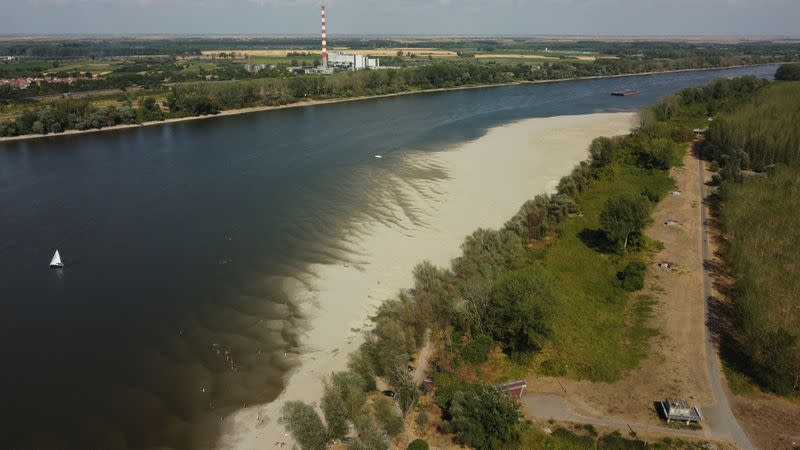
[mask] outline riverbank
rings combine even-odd
[[[303,101],[291,104],[272,106],[262,106],[225,110],[216,115],[194,116],[146,122],[140,124],[118,125],[99,129],[79,130],[67,130],[61,133],[41,135],[32,134],[7,137],[0,137],[0,142],[50,138],[61,136],[86,134],[113,131],[191,121],[246,114],[267,111],[314,106],[327,104],[360,101],[409,95],[453,91],[492,88],[516,85],[557,83],[561,82],[596,79],[617,78],[673,73],[710,71],[750,67],[766,66],[772,64],[762,64],[760,65],[742,65],[713,68],[672,70],[602,76],[580,77],[551,80],[519,81],[504,83],[474,85],[449,88],[425,89],[378,95]]]
[[[268,404],[241,410],[224,420],[221,449],[271,447],[276,442],[289,442],[277,420],[281,406],[288,400],[301,400],[315,404],[322,394],[322,377],[346,367],[348,354],[360,345],[363,333],[369,324],[368,317],[382,301],[413,285],[412,268],[425,259],[438,266],[447,266],[452,258],[459,256],[462,239],[478,228],[499,228],[518,211],[520,205],[538,193],[552,191],[560,178],[586,157],[588,144],[597,136],[626,134],[634,124],[635,113],[602,113],[586,115],[528,119],[491,129],[482,138],[439,152],[408,152],[400,156],[375,160],[375,169],[368,174],[370,196],[376,199],[377,212],[366,212],[347,226],[341,246],[348,249],[353,259],[347,263],[316,265],[308,268],[311,277],[284,279],[287,292],[304,307],[311,319],[298,367],[286,382],[286,388],[279,398]],[[421,168],[438,170],[443,174],[435,179],[410,181],[404,174]]]

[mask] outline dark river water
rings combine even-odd
[[[280,393],[305,322],[277,280],[300,273],[311,263],[334,262],[348,257],[338,244],[341,228],[351,217],[371,213],[370,183],[384,171],[400,171],[399,156],[406,150],[434,151],[482,136],[489,128],[525,118],[638,109],[684,87],[703,85],[713,78],[752,74],[771,79],[776,66],[757,67],[445,92],[283,110],[94,134],[0,143],[0,351],[2,391],[0,448],[29,449],[203,448],[213,446],[221,416],[245,404],[268,402]],[[55,249],[59,249],[67,268],[54,271],[47,266]],[[616,98],[608,93],[627,87],[641,90],[638,96]],[[411,171],[401,176],[428,177]]]

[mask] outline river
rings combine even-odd
[[[219,417],[245,405],[271,401],[281,392],[307,323],[294,301],[285,294],[279,279],[300,275],[312,264],[349,260],[348,247],[341,244],[342,227],[357,215],[381,216],[381,209],[370,192],[378,160],[383,171],[401,170],[393,159],[409,150],[434,152],[484,135],[487,129],[525,118],[635,110],[683,87],[703,85],[713,78],[752,74],[771,79],[777,66],[753,67],[440,92],[272,111],[100,133],[0,143],[0,356],[2,360],[4,448],[191,448],[212,446],[219,432]],[[67,267],[53,271],[47,264],[58,248]],[[641,95],[619,98],[608,94],[624,88],[640,89]],[[446,175],[433,171],[399,175],[432,179]]]

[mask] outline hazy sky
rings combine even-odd
[[[337,34],[497,34],[536,35],[540,34],[661,35],[800,35],[800,0],[394,0],[328,0],[329,34],[334,40]],[[0,34],[57,33],[216,33],[296,34],[313,34],[319,30],[318,0],[0,0]]]

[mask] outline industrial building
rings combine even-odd
[[[378,58],[369,58],[364,55],[352,54],[348,54],[340,52],[327,52],[327,33],[326,12],[324,4],[321,8],[321,51],[322,63],[316,72],[325,73],[330,73],[333,69],[346,70],[377,69],[381,66]]]
[[[380,67],[379,59],[375,58],[369,58],[365,55],[353,54],[348,54],[340,52],[330,52],[328,55],[328,65],[333,68],[351,70],[372,69],[376,69]]]

